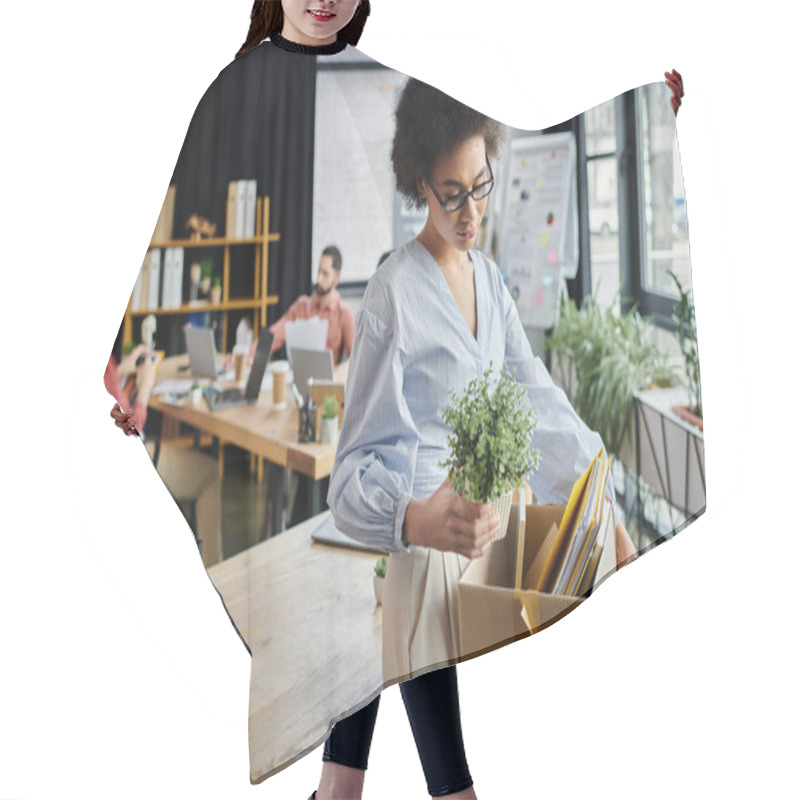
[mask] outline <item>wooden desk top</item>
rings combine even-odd
[[[381,615],[373,594],[372,575],[377,555],[312,543],[310,534],[325,517],[326,512],[210,568],[209,575],[222,596],[229,612],[252,651],[249,720],[251,782],[260,782],[317,747],[327,735],[332,716],[343,717],[381,689]]]
[[[317,443],[299,444],[298,439],[298,414],[292,398],[288,396],[285,408],[280,409],[273,406],[271,392],[262,391],[257,403],[212,412],[204,400],[195,405],[188,399],[179,405],[166,402],[160,396],[150,396],[149,407],[178,420],[264,458],[272,463],[295,470],[314,479],[326,478],[332,470],[336,447]],[[186,354],[164,359],[158,370],[156,382],[185,376],[178,368],[189,363]],[[347,366],[346,362],[338,366],[335,373],[337,380],[346,380]]]

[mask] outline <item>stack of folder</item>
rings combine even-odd
[[[588,593],[593,586],[609,529],[613,532],[613,507],[607,491],[610,475],[610,463],[601,449],[587,469],[574,485],[558,529],[553,527],[527,572],[520,588],[566,596],[579,597]]]

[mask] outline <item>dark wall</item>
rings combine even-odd
[[[269,310],[269,324],[275,321],[299,294],[310,292],[316,57],[285,51],[265,41],[228,65],[206,91],[192,118],[170,182],[176,186],[173,238],[187,238],[186,221],[194,213],[217,223],[217,235],[224,236],[229,181],[255,178],[258,196],[270,196],[270,230],[281,235],[280,241],[269,245],[269,293],[278,295],[281,303]],[[252,296],[254,246],[231,247],[231,296]],[[158,319],[157,345],[175,353],[183,349],[179,329],[186,321],[186,315],[161,315]],[[189,265],[194,259],[209,256],[215,259],[215,275],[222,272],[222,248],[184,252],[184,299],[188,298]],[[229,313],[229,344],[241,314]],[[134,333],[138,339],[141,318],[134,318]]]

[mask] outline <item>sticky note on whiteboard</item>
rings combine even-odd
[[[541,245],[543,248],[547,248],[549,244],[550,240],[550,235],[548,231],[546,231],[541,234]]]
[[[559,257],[558,250],[554,248],[548,249],[547,258],[547,264],[550,266],[557,266],[559,261]]]

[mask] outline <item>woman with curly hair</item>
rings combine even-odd
[[[397,106],[392,161],[397,188],[412,206],[429,211],[420,234],[392,253],[369,282],[362,301],[347,386],[348,399],[328,499],[338,529],[390,552],[382,610],[384,684],[404,680],[400,687],[432,797],[475,798],[462,740],[455,662],[459,661],[457,584],[470,560],[484,555],[501,527],[488,504],[471,503],[455,492],[441,463],[447,456],[447,430],[442,418],[449,391],[461,393],[470,381],[493,365],[507,364],[526,387],[528,399],[537,416],[536,445],[542,452],[542,468],[529,479],[539,502],[565,502],[574,483],[602,446],[601,438],[586,427],[530,348],[513,302],[496,265],[474,246],[494,183],[492,161],[498,157],[504,126],[428,85],[411,78],[403,90]],[[316,799],[360,796],[379,698],[336,725],[326,743],[322,778]]]

